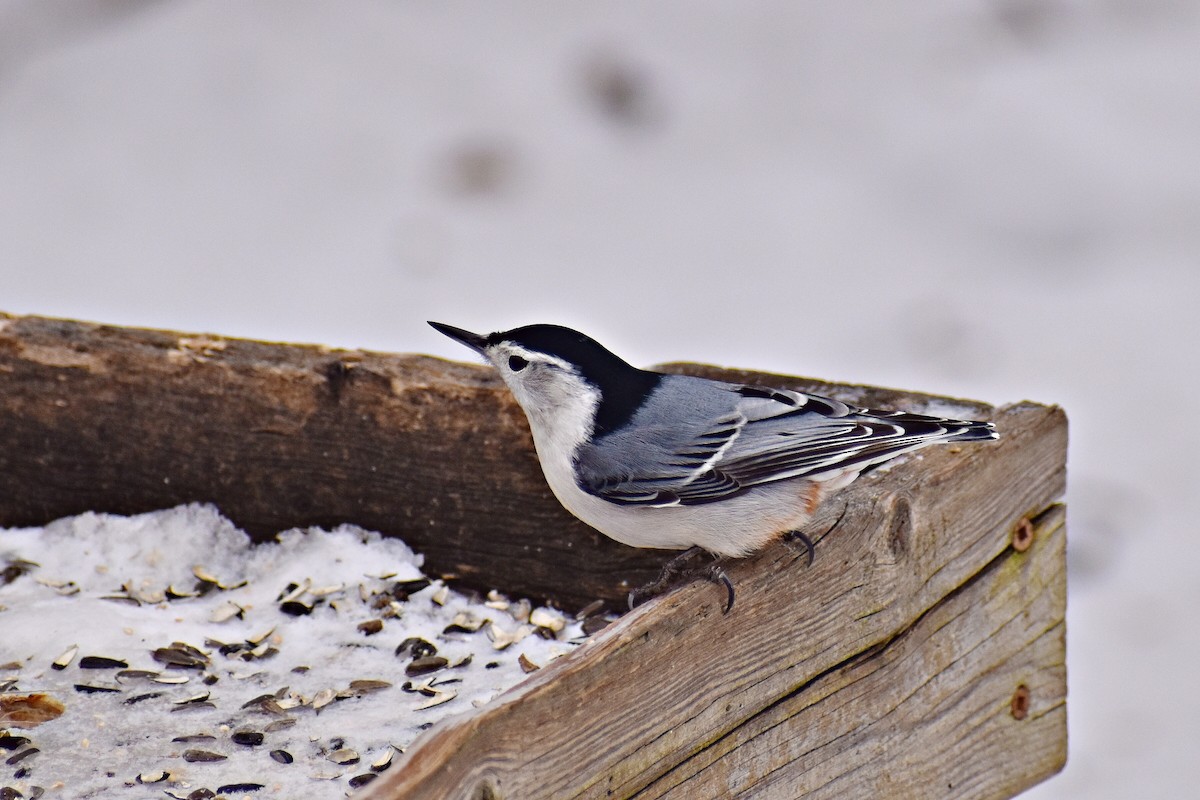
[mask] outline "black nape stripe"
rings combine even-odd
[[[574,365],[582,376],[600,391],[601,399],[596,418],[594,436],[602,436],[619,429],[628,422],[664,377],[660,374],[641,370],[630,365],[586,335],[562,326],[538,324],[490,334],[486,341],[490,345],[505,341],[516,343],[530,350],[556,356]]]

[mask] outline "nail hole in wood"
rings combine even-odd
[[[1029,688],[1024,684],[1020,684],[1016,689],[1012,697],[1010,705],[1013,718],[1019,721],[1024,719],[1028,716],[1031,696]]]
[[[1022,517],[1014,529],[1012,535],[1012,546],[1018,552],[1026,552],[1032,544],[1034,539],[1034,528],[1031,520],[1027,517]]]

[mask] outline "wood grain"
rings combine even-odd
[[[682,800],[709,797],[758,799],[864,797],[915,798],[1008,798],[1062,768],[1066,759],[1065,589],[1065,508],[1055,504],[1037,520],[1034,548],[1024,553],[1007,550],[896,637],[823,673],[633,795],[639,800]],[[1030,693],[1025,719],[1014,719],[1011,700],[1021,685]]]

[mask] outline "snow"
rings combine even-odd
[[[1071,419],[1068,618],[1070,757],[1065,773],[1030,794],[1036,798],[1188,797],[1195,792],[1193,757],[1199,750],[1200,562],[1195,553],[1200,434],[1189,418],[1200,392],[1200,269],[1200,4],[1183,0],[934,0],[918,4],[660,0],[595,4],[254,2],[227,6],[193,0],[80,3],[0,0],[0,273],[5,311],[463,358],[463,350],[423,324],[429,318],[481,331],[549,321],[580,327],[636,363],[691,360],[1003,402],[1027,399],[1063,405]]]
[[[41,752],[21,762],[30,774],[6,783],[27,794],[39,785],[55,796],[78,798],[140,798],[251,783],[264,785],[253,797],[343,797],[351,777],[371,773],[370,764],[393,748],[403,748],[435,720],[479,706],[525,678],[521,657],[538,666],[570,652],[582,640],[579,624],[550,609],[535,610],[534,621],[564,626],[556,638],[532,634],[528,606],[493,598],[489,606],[433,583],[398,603],[390,588],[422,577],[419,558],[403,542],[351,526],[282,532],[275,543],[257,545],[209,505],[191,505],[132,517],[88,513],[39,528],[0,530],[0,564],[23,560],[38,565],[0,589],[0,686],[11,692],[46,692],[67,705],[62,717],[14,734],[27,736]],[[433,644],[449,664],[433,673],[407,678],[410,654],[395,655],[396,646],[412,636]],[[182,642],[206,652],[210,664],[202,670],[169,668],[152,657],[155,650]],[[161,684],[112,669],[81,669],[85,655],[125,660],[129,668],[187,680],[184,684]],[[220,583],[201,596],[162,599],[167,586],[182,594],[198,586],[197,572]],[[367,694],[330,699],[328,690],[345,694],[358,679],[392,684]],[[219,645],[263,640],[264,657],[244,660],[248,648],[223,655]],[[475,632],[443,632],[462,613],[490,621]],[[313,607],[309,615],[284,614],[279,598],[290,595]],[[191,748],[228,756],[223,761],[190,763],[182,755]],[[243,705],[270,692],[284,709],[271,712]],[[266,731],[261,746],[235,744],[233,733]],[[340,766],[328,756],[346,748],[359,753],[359,763]],[[366,636],[357,625],[393,612],[378,633]],[[74,645],[78,654],[63,671],[51,664]],[[166,770],[165,782],[139,785],[137,778]],[[213,621],[230,602],[244,610],[241,615]],[[212,708],[176,703],[208,693]],[[428,695],[401,689],[405,682],[432,684]],[[76,685],[116,688],[115,693],[82,693]],[[284,765],[268,753],[285,750],[295,761]],[[503,633],[525,636],[502,650]],[[172,742],[176,736],[215,736],[193,742]],[[270,730],[280,720],[294,720],[292,727]],[[132,593],[141,603],[111,599]]]

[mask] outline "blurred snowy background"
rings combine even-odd
[[[424,325],[429,318],[483,331],[546,320],[578,326],[637,363],[687,359],[966,396],[1000,403],[1027,398],[1064,405],[1072,419],[1069,643],[1071,756],[1065,773],[1027,795],[1036,798],[1184,797],[1194,792],[1200,725],[1197,524],[1200,259],[1200,3],[1181,0],[929,0],[920,4],[662,1],[633,3],[265,2],[0,0],[0,309],[132,325],[463,357],[462,350]]]

